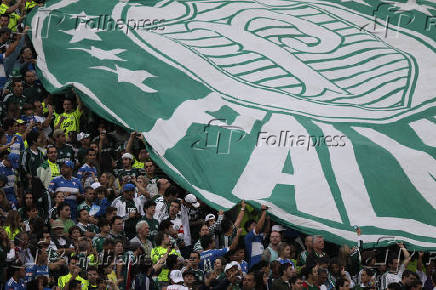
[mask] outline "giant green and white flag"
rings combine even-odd
[[[51,92],[59,92],[70,86],[77,88],[85,103],[103,117],[129,128],[142,132],[152,150],[153,159],[178,183],[215,208],[229,209],[243,199],[255,206],[266,203],[275,219],[304,232],[322,234],[327,240],[339,243],[350,243],[356,240],[353,225],[360,226],[367,246],[401,240],[416,248],[436,249],[436,4],[428,0],[377,1],[373,0],[161,0],[116,1],[112,0],[49,0],[46,5],[31,14],[31,37],[38,56],[38,69],[45,86]]]

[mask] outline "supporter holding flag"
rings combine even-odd
[[[242,229],[239,229],[237,235],[233,241],[230,247],[218,249],[215,248],[215,241],[211,235],[208,235],[201,238],[201,244],[204,250],[200,255],[200,268],[205,272],[209,272],[213,270],[213,266],[215,261],[218,257],[224,256],[226,254],[230,251],[232,251],[236,249],[238,245],[238,239],[242,232]]]
[[[388,271],[382,275],[380,279],[381,285],[381,289],[386,289],[390,283],[396,283],[401,281],[404,272],[411,259],[411,255],[410,254],[402,243],[399,243],[398,245],[401,251],[404,256],[404,261],[400,264],[400,260],[396,257],[393,256],[389,257],[388,264]]]
[[[264,236],[261,232],[264,226],[265,221],[268,207],[264,205],[261,206],[262,213],[260,218],[257,222],[254,220],[249,220],[245,223],[244,227],[247,232],[247,234],[244,239],[245,245],[246,250],[248,254],[248,260],[249,270],[256,264],[260,262],[264,249],[263,244]]]
[[[155,200],[156,204],[156,207],[154,217],[160,223],[169,217],[169,213],[170,205],[173,200],[176,200],[178,193],[175,186],[171,186],[169,181],[166,179],[159,179],[158,181],[158,185],[159,191],[163,193]]]
[[[80,132],[80,118],[83,113],[82,103],[80,98],[77,94],[73,92],[75,94],[77,106],[74,111],[73,104],[73,100],[70,98],[65,98],[63,102],[63,113],[60,114],[54,113],[55,118],[54,125],[55,129],[61,129],[65,132],[66,136],[70,141],[71,139],[70,133],[74,133],[74,138],[77,133]]]
[[[145,146],[145,144],[144,140],[145,140],[141,134],[137,132],[132,132],[130,135],[126,148],[126,151],[134,156],[134,160],[131,168],[135,168],[139,170],[141,174],[145,174],[145,162],[147,161],[148,155],[147,150],[141,146]],[[137,158],[135,158],[133,150],[134,144],[135,139],[139,140],[141,147],[139,148]]]

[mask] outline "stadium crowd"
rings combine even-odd
[[[212,289],[216,290],[257,289],[281,290],[286,289],[436,289],[436,260],[431,258],[430,253],[418,252],[410,253],[402,243],[386,248],[363,249],[359,238],[361,229],[356,228],[356,245],[337,245],[326,243],[321,235],[308,236],[272,221],[266,206],[256,209],[243,201],[235,208],[226,212],[216,211],[171,180],[151,159],[143,136],[135,132],[129,132],[100,118],[82,104],[80,97],[72,90],[62,95],[51,95],[44,88],[36,72],[36,55],[21,21],[39,3],[29,0],[3,0],[0,9],[0,87],[1,91],[0,176],[0,287],[6,289]]]

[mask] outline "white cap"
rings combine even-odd
[[[169,277],[171,281],[172,280],[175,283],[179,283],[184,281],[182,274],[183,273],[179,270],[172,270],[170,273]]]
[[[228,270],[235,266],[238,268],[239,271],[241,268],[239,263],[235,261],[233,261],[229,263],[225,266],[224,272],[228,272],[226,271]]]
[[[101,186],[102,185],[98,182],[95,182],[91,184],[91,186],[94,190]]]
[[[215,219],[215,215],[211,213],[210,212],[207,216],[206,214],[205,221],[206,222],[210,220]]]
[[[200,205],[200,204],[197,199],[193,194],[187,194],[185,197],[185,202],[190,203],[194,208],[198,208]]]
[[[275,231],[280,232],[286,230],[280,225],[275,225],[273,226],[272,227],[272,231]]]
[[[86,138],[90,137],[90,134],[87,134],[83,132],[82,132],[78,134],[77,133],[76,139],[77,137],[77,141],[80,141]]]
[[[123,154],[122,157],[123,159],[126,158],[133,160],[134,159],[133,155],[127,152]]]

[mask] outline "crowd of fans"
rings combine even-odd
[[[106,122],[84,107],[79,96],[72,90],[62,95],[51,95],[45,91],[36,73],[36,55],[21,23],[27,12],[39,3],[27,0],[3,0],[0,9],[0,87],[1,91],[0,176],[0,287],[6,289],[212,289],[218,290],[252,289],[429,289],[436,287],[436,259],[432,260],[429,253],[410,253],[402,243],[388,248],[362,249],[359,242],[360,230],[356,230],[356,243],[354,247],[325,244],[322,236],[309,236],[273,223],[264,204],[259,211],[242,201],[238,206],[227,212],[213,210],[195,196],[179,187],[151,160],[143,136]]]

